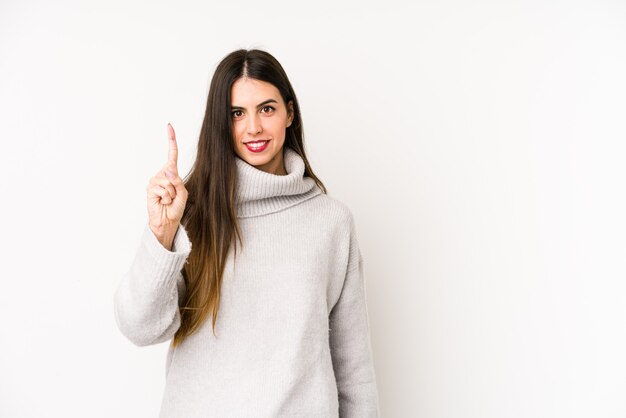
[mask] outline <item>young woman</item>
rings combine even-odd
[[[166,358],[166,382],[160,417],[379,417],[378,395],[372,357],[362,258],[353,217],[346,205],[328,195],[322,182],[315,176],[305,155],[302,123],[298,101],[283,68],[273,56],[262,50],[240,50],[228,54],[219,64],[212,79],[194,165],[183,182],[176,167],[178,150],[174,130],[168,123],[169,153],[168,163],[150,180],[147,190],[149,218],[132,265],[120,282],[114,297],[115,320],[121,332],[138,347],[172,340]]]

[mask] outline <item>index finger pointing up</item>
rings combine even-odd
[[[177,162],[178,151],[175,133],[172,125],[168,122],[168,132],[169,142],[168,163],[176,168]]]

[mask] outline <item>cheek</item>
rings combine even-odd
[[[277,117],[272,119],[268,126],[273,132],[280,134],[284,134],[285,128],[286,130],[287,119],[283,118],[279,118]]]
[[[232,131],[233,135],[233,140],[237,141],[237,140],[241,138],[242,133],[241,124],[239,123],[233,123]]]

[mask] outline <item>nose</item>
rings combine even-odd
[[[250,135],[254,135],[258,133],[262,132],[262,126],[260,118],[257,113],[249,118],[248,119],[248,132]]]

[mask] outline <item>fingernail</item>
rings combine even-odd
[[[166,175],[168,178],[172,178],[174,177],[173,173],[168,170],[166,170]]]

